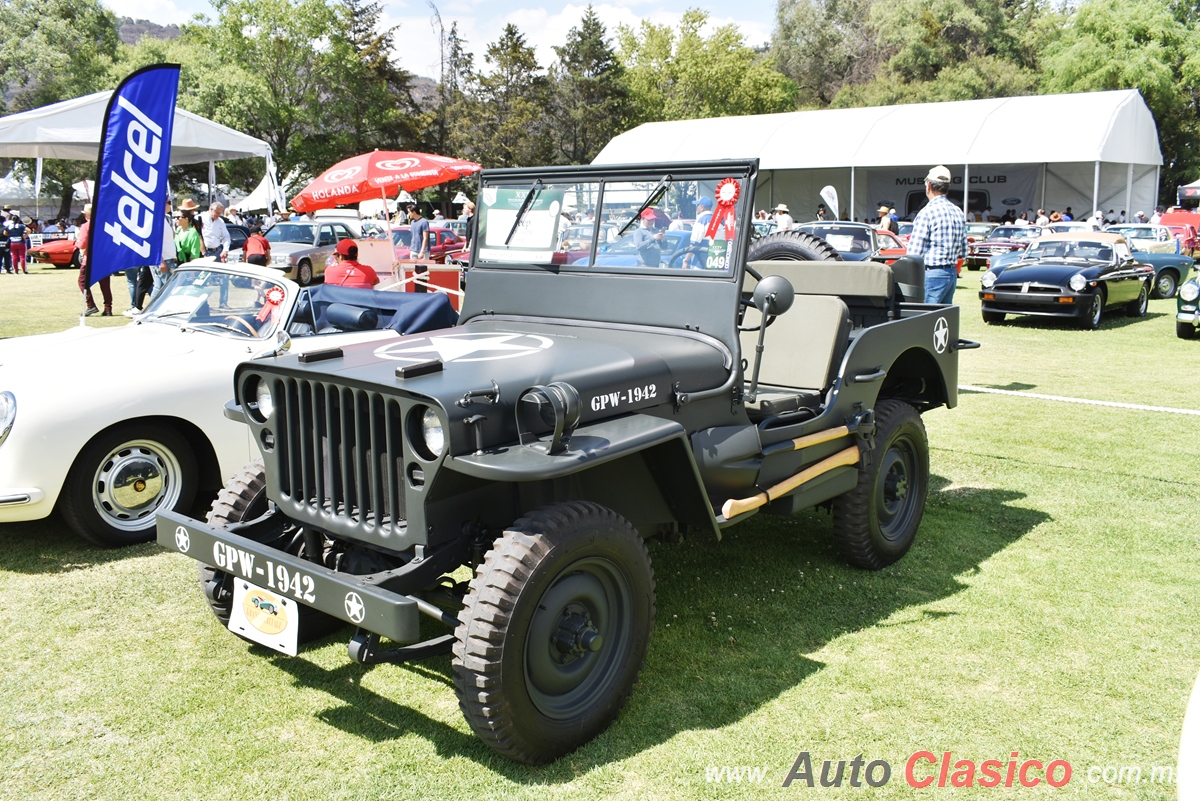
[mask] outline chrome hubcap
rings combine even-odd
[[[158,508],[172,508],[180,496],[180,466],[174,454],[156,442],[139,440],[120,445],[113,449],[97,468],[93,483],[93,499],[96,510],[108,525],[124,531],[142,530],[153,524],[153,517]]]

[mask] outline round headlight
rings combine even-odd
[[[995,284],[997,279],[996,274],[992,271],[986,271],[981,278],[981,283],[984,288],[991,288]]]
[[[422,416],[421,429],[423,440],[430,453],[436,457],[442,455],[445,445],[445,438],[442,423],[436,411],[432,408],[427,408]]]
[[[15,396],[11,391],[0,392],[0,445],[5,441],[12,427],[15,418],[17,406]]]
[[[263,380],[259,380],[255,388],[255,398],[258,410],[264,420],[272,416],[274,409],[274,401],[267,381]]]
[[[1180,298],[1186,302],[1193,302],[1200,298],[1200,284],[1194,281],[1189,281],[1180,288],[1179,292]]]
[[[1074,274],[1069,280],[1068,284],[1071,290],[1078,292],[1082,291],[1087,286],[1087,279],[1081,274]]]

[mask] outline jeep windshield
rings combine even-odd
[[[480,191],[477,263],[493,266],[550,266],[579,271],[630,272],[683,270],[730,275],[733,248],[750,230],[746,224],[744,176],[720,174],[682,181],[663,173],[652,180],[531,181],[486,185]]]

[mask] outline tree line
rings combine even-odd
[[[382,4],[368,0],[213,0],[214,17],[197,16],[171,41],[146,37],[131,46],[118,41],[118,19],[98,0],[0,0],[0,113],[13,113],[110,87],[138,66],[165,61],[181,63],[180,106],[271,143],[281,176],[302,184],[340,159],[376,148],[440,152],[475,160],[488,167],[586,163],[614,136],[643,122],[783,111],[1128,88],[1140,89],[1157,121],[1164,155],[1163,197],[1178,183],[1195,179],[1200,161],[1200,0],[1084,0],[1075,4],[1043,0],[778,0],[771,42],[754,48],[734,25],[713,26],[704,11],[688,10],[676,26],[649,23],[607,30],[590,5],[545,66],[519,27],[510,24],[476,55],[453,20],[447,26],[434,11],[440,45],[439,74],[429,94],[395,56],[397,29],[382,26]],[[51,161],[43,169],[48,191],[70,202],[70,184],[95,173],[87,163]],[[245,160],[219,164],[218,181],[248,191],[261,176],[261,161]],[[172,168],[174,185],[194,185],[207,180],[206,165]],[[448,185],[426,192],[445,201],[458,187]]]

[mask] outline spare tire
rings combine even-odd
[[[798,231],[788,231],[767,235],[752,242],[749,248],[748,261],[804,261],[843,260],[839,253],[823,239]]]

